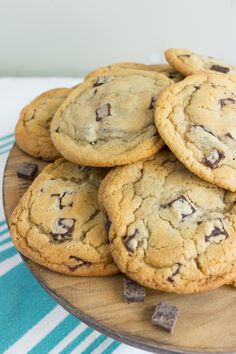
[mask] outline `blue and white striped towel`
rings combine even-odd
[[[103,335],[89,327],[70,314],[54,301],[41,287],[24,264],[11,241],[8,228],[5,220],[2,205],[2,195],[0,195],[0,353],[20,354],[69,353],[104,354],[113,353],[145,353],[142,351],[125,345]],[[19,109],[35,96],[34,86],[39,87],[39,92],[54,86],[69,86],[75,84],[75,80],[70,79],[57,79],[59,83],[54,79],[0,79],[0,122],[1,126],[0,135],[0,178],[2,183],[2,176],[8,153],[14,142],[14,135],[7,133],[7,126],[12,131],[18,115]],[[19,94],[22,94],[22,88],[26,89],[23,93],[28,100],[19,100]],[[19,101],[16,106],[12,105],[11,98],[15,96]],[[29,94],[25,93],[28,88]],[[6,135],[1,134],[5,131]]]

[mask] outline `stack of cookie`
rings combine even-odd
[[[165,53],[169,64],[149,65],[133,63],[120,63],[97,69],[87,75],[83,83],[72,89],[55,89],[41,95],[23,109],[16,130],[16,142],[21,149],[32,156],[55,162],[48,165],[36,178],[15,209],[11,218],[11,233],[16,247],[27,257],[52,270],[69,275],[86,276],[110,275],[122,272],[143,286],[168,292],[187,293],[209,290],[233,281],[236,276],[236,192],[236,68],[209,57],[203,57],[183,49],[170,49]]]

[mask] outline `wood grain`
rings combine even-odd
[[[124,304],[122,296],[122,275],[99,278],[83,277],[73,277],[57,274],[23,257],[28,267],[44,288],[66,309],[87,324],[105,334],[121,341],[140,348],[163,354],[174,353],[236,353],[236,290],[226,285],[216,290],[200,294],[179,296],[174,294],[168,294],[148,289],[146,298],[144,303],[136,304]],[[6,217],[8,221],[12,211],[18,202],[19,198],[28,186],[29,182],[16,178],[16,167],[24,161],[38,163],[40,171],[47,163],[32,158],[26,155],[15,146],[14,146],[9,156],[6,166],[3,184],[4,205]],[[177,305],[181,312],[173,335],[171,335],[151,325],[150,320],[155,306],[160,301],[166,301]]]

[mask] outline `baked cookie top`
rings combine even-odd
[[[51,126],[51,137],[56,148],[65,158],[75,163],[88,166],[110,166],[127,164],[150,156],[159,150],[163,145],[154,123],[154,112],[156,101],[160,93],[173,82],[165,76],[158,73],[136,70],[115,70],[110,74],[91,78],[83,83],[71,93],[58,110],[53,119]]]
[[[147,71],[152,71],[164,74],[166,76],[170,79],[176,82],[182,81],[183,77],[183,76],[168,64],[147,64],[128,62],[119,62],[121,63],[116,63],[102,67],[98,68],[95,70],[89,73],[85,76],[85,80],[89,79],[95,76],[100,76],[104,74],[108,74],[115,69],[131,69]]]
[[[99,195],[100,202],[108,214],[111,224],[109,236],[112,255],[119,268],[131,278],[144,286],[169,292],[186,293],[199,292],[215,288],[233,279],[236,272],[236,203],[236,194],[224,190],[202,180],[188,171],[166,148],[146,161],[141,161],[134,164],[117,168],[108,173],[100,186]]]
[[[228,65],[212,57],[204,56],[197,54],[186,49],[175,48],[171,48],[165,51],[165,55],[166,59],[172,67],[183,75],[186,76],[197,73],[201,71],[211,72],[215,72],[232,75],[236,75],[236,66]]]
[[[16,126],[15,133],[15,138],[18,146],[25,152],[34,157],[41,158],[45,160],[52,161],[60,157],[60,155],[52,143],[50,135],[50,125],[55,112],[65,99],[71,90],[66,88],[58,88],[56,89],[50,90],[42,94],[36,98],[29,104],[22,109],[19,120]]]
[[[33,261],[58,272],[70,275],[106,275],[118,273],[118,269],[113,262],[109,249],[107,233],[104,226],[104,217],[98,205],[97,195],[100,183],[106,172],[105,170],[93,168],[80,167],[60,158],[54,163],[47,166],[36,179],[22,198],[12,214],[10,225],[10,229],[13,240],[18,250]]]
[[[194,75],[187,78],[181,82],[174,85],[160,96],[155,114],[155,121],[160,135],[176,156],[188,169],[207,181],[229,190],[236,191],[236,78],[215,74],[202,73]]]

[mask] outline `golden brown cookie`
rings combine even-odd
[[[216,74],[203,73],[190,76],[181,82],[175,84],[160,95],[155,113],[155,119],[156,125],[161,136],[165,142],[180,161],[191,171],[200,177],[216,185],[232,191],[236,191],[236,81],[236,77],[233,77]]]
[[[185,76],[191,75],[202,71],[207,72],[216,72],[231,75],[236,75],[236,66],[228,65],[212,57],[203,56],[195,53],[186,49],[174,48],[169,48],[165,53],[166,59],[172,67],[180,73]]]
[[[109,249],[107,232],[104,225],[104,216],[98,205],[97,195],[100,182],[106,174],[105,170],[93,168],[80,167],[63,159],[59,159],[45,168],[26,192],[13,212],[10,223],[10,230],[14,243],[20,252],[35,262],[57,272],[75,276],[100,276],[114,274],[119,272],[112,259]]]
[[[162,148],[163,143],[160,138],[154,123],[154,109],[160,93],[173,82],[162,74],[138,70],[124,70],[118,69],[109,74],[88,79],[72,92],[58,110],[53,119],[51,126],[51,137],[56,148],[65,158],[75,163],[88,166],[111,166],[128,164],[150,156]]]
[[[100,186],[99,198],[108,215],[111,225],[109,235],[111,253],[120,270],[143,286],[168,292],[189,293],[204,291],[216,288],[230,281],[236,277],[236,194],[224,190],[202,180],[187,170],[167,149],[163,150],[147,160],[138,162],[134,164],[117,168],[108,173]]]
[[[32,102],[22,109],[15,131],[15,138],[18,146],[25,152],[34,157],[41,158],[48,161],[52,161],[61,156],[55,148],[51,140],[50,133],[50,125],[53,117],[56,111],[66,98],[71,90],[66,88],[57,88],[46,92],[35,98]]]

